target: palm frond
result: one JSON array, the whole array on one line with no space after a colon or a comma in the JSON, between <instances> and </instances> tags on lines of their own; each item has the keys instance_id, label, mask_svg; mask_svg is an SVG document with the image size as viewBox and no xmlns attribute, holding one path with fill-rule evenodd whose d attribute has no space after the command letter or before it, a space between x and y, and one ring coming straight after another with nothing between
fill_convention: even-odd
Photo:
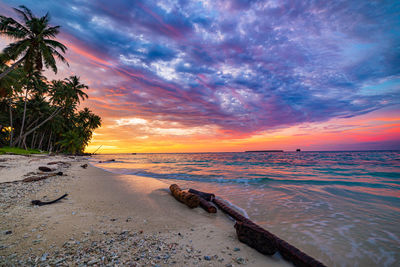
<instances>
[{"instance_id":1,"label":"palm frond","mask_svg":"<svg viewBox=\"0 0 400 267\"><path fill-rule=\"evenodd\" d=\"M31 18L27 16L29 15L29 14L23 10L17 9L18 8L13 8L14 10L21 19L22 17L22 19L26 24L30 19L31 21ZM21 9L21 6L20 7Z\"/></svg>"},{"instance_id":2,"label":"palm frond","mask_svg":"<svg viewBox=\"0 0 400 267\"><path fill-rule=\"evenodd\" d=\"M8 17L1 16L0 19L0 33L8 36L14 38L23 38L29 35L29 30L24 26L18 22L11 18L6 18Z\"/></svg>"},{"instance_id":3,"label":"palm frond","mask_svg":"<svg viewBox=\"0 0 400 267\"><path fill-rule=\"evenodd\" d=\"M20 8L24 11L20 11L23 12L28 16L29 20L31 20L35 18L35 17L30 9L28 8L24 5L20 5L19 8ZM17 10L16 8L15 10Z\"/></svg>"},{"instance_id":4,"label":"palm frond","mask_svg":"<svg viewBox=\"0 0 400 267\"><path fill-rule=\"evenodd\" d=\"M44 37L55 37L59 32L60 26L52 26L54 27L49 27L43 30L42 35Z\"/></svg>"},{"instance_id":5,"label":"palm frond","mask_svg":"<svg viewBox=\"0 0 400 267\"><path fill-rule=\"evenodd\" d=\"M49 26L50 14L48 13L41 17L40 18L35 16L30 9L22 5L14 9L17 14L22 20L23 24L11 18L0 15L0 34L17 40L16 42L11 44L4 49L4 51L10 59L14 60L23 57L24 59L24 69L29 72L42 69L43 65L52 69L56 74L57 68L54 57L57 57L61 61L68 65L67 61L61 53L66 53L67 47L61 43L53 40L59 32L60 26Z\"/></svg>"},{"instance_id":6,"label":"palm frond","mask_svg":"<svg viewBox=\"0 0 400 267\"><path fill-rule=\"evenodd\" d=\"M55 49L60 49L64 54L68 48L66 46L59 42L54 40L48 39L44 39L43 42L48 45Z\"/></svg>"},{"instance_id":7,"label":"palm frond","mask_svg":"<svg viewBox=\"0 0 400 267\"><path fill-rule=\"evenodd\" d=\"M45 46L47 45L42 44L40 48L40 49L43 53L43 60L45 64L46 68L50 68L49 67L55 72L53 73L57 73L57 68L55 60L53 56L53 54L50 47Z\"/></svg>"},{"instance_id":8,"label":"palm frond","mask_svg":"<svg viewBox=\"0 0 400 267\"><path fill-rule=\"evenodd\" d=\"M5 49L4 47L3 53L7 55L10 59L15 60L19 56L25 52L29 47L29 41L27 40L21 40L14 43L9 44Z\"/></svg>"},{"instance_id":9,"label":"palm frond","mask_svg":"<svg viewBox=\"0 0 400 267\"><path fill-rule=\"evenodd\" d=\"M55 55L60 61L64 63L69 67L69 63L68 62L63 55L54 49L50 47L50 49L53 55Z\"/></svg>"}]
</instances>

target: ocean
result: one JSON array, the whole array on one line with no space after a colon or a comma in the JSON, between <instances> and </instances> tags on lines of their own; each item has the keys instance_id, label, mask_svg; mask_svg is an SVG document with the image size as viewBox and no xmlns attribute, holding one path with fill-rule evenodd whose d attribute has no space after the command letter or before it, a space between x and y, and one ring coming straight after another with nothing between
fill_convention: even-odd
<instances>
[{"instance_id":1,"label":"ocean","mask_svg":"<svg viewBox=\"0 0 400 267\"><path fill-rule=\"evenodd\" d=\"M375 151L347 152L274 152L252 153L187 153L165 154L103 154L93 156L91 160L93 165L114 173L134 175L159 179L169 184L176 183L182 188L191 188L212 193L232 203L244 214L263 227L329 266L400 266L400 151ZM109 159L116 161L99 163Z\"/></svg>"}]
</instances>

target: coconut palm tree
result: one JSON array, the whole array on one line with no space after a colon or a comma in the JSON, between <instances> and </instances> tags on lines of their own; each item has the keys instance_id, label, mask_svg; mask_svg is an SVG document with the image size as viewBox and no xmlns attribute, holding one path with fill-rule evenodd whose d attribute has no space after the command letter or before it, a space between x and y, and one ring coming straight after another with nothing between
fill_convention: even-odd
<instances>
[{"instance_id":1,"label":"coconut palm tree","mask_svg":"<svg viewBox=\"0 0 400 267\"><path fill-rule=\"evenodd\" d=\"M25 124L27 105L28 97L30 92L36 93L37 94L41 92L42 92L44 87L47 87L45 82L46 78L42 75L40 71L35 70L30 74L27 75L23 80L23 84L25 84L24 108L23 112L22 123L18 139L21 142L18 142L18 146L20 146L22 139L23 132L25 128Z\"/></svg>"},{"instance_id":2,"label":"coconut palm tree","mask_svg":"<svg viewBox=\"0 0 400 267\"><path fill-rule=\"evenodd\" d=\"M3 50L3 60L14 61L12 65L0 74L1 79L22 63L27 74L28 79L32 78L33 73L42 71L43 65L47 68L51 68L57 74L57 69L55 57L68 64L63 56L58 50L64 53L67 49L64 45L54 39L59 32L60 26L49 26L50 17L48 13L44 16L40 18L34 16L30 9L21 4L20 9L14 8L16 12L23 21L22 24L10 17L0 16L0 35L4 35L17 41L10 44ZM20 133L18 138L21 142L25 124L26 104L25 105ZM25 96L25 104L31 88L27 85Z\"/></svg>"},{"instance_id":3,"label":"coconut palm tree","mask_svg":"<svg viewBox=\"0 0 400 267\"><path fill-rule=\"evenodd\" d=\"M79 104L81 99L82 100L89 98L88 97L88 95L82 90L87 89L88 89L88 86L80 82L80 77L76 76L69 76L71 77L65 79L66 84L70 91L70 96L72 101Z\"/></svg>"},{"instance_id":4,"label":"coconut palm tree","mask_svg":"<svg viewBox=\"0 0 400 267\"><path fill-rule=\"evenodd\" d=\"M24 84L23 84L25 73L21 67L19 67L10 72L7 76L0 80L0 100L7 102L9 107L9 125L10 129L9 136L9 145L11 146L13 142L14 127L13 126L13 102L17 95L22 91ZM0 71L4 70L8 67L0 62ZM0 54L0 59L2 56Z\"/></svg>"},{"instance_id":5,"label":"coconut palm tree","mask_svg":"<svg viewBox=\"0 0 400 267\"><path fill-rule=\"evenodd\" d=\"M65 133L61 134L62 139L58 143L63 151L74 154L77 153L83 153L84 149L89 143L92 137L93 131L97 128L101 126L101 118L93 113L87 108L85 108L76 114L71 118L74 122Z\"/></svg>"},{"instance_id":6,"label":"coconut palm tree","mask_svg":"<svg viewBox=\"0 0 400 267\"><path fill-rule=\"evenodd\" d=\"M88 89L88 86L80 82L80 78L76 76L71 76L68 78L64 79L64 81L56 80L52 81L51 94L51 99L53 103L62 106L66 109L72 106L75 110L77 103L78 105L82 99L83 100L89 96L82 90Z\"/></svg>"},{"instance_id":7,"label":"coconut palm tree","mask_svg":"<svg viewBox=\"0 0 400 267\"><path fill-rule=\"evenodd\" d=\"M14 62L10 67L0 74L0 79L1 79L22 63L26 72L31 73L35 70L41 71L43 68L43 64L46 68L50 68L57 74L57 69L55 57L67 64L68 64L66 60L60 52L65 53L67 49L63 44L53 39L59 32L60 26L49 26L50 17L48 13L45 16L38 18L26 7L21 4L20 9L13 8L22 20L22 24L10 17L6 17L0 14L0 36L1 34L17 41L10 44L2 51L7 57L7 59Z\"/></svg>"}]
</instances>

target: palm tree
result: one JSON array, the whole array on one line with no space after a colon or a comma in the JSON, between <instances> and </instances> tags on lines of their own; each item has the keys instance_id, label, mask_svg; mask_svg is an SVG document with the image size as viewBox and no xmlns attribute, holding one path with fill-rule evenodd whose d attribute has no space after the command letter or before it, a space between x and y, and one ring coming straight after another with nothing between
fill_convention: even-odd
<instances>
[{"instance_id":1,"label":"palm tree","mask_svg":"<svg viewBox=\"0 0 400 267\"><path fill-rule=\"evenodd\" d=\"M93 131L97 128L101 126L101 118L93 113L87 108L85 108L76 114L70 119L74 121L72 126L68 128L68 129L65 133L61 134L62 139L57 143L63 151L74 154L78 153L81 154L89 143L92 137Z\"/></svg>"},{"instance_id":2,"label":"palm tree","mask_svg":"<svg viewBox=\"0 0 400 267\"><path fill-rule=\"evenodd\" d=\"M68 78L64 79L64 81L56 80L52 81L51 94L51 99L53 103L61 106L65 109L72 107L75 109L77 104L79 104L81 99L82 100L89 97L82 89L88 89L88 86L80 82L80 78L76 76L71 76Z\"/></svg>"},{"instance_id":3,"label":"palm tree","mask_svg":"<svg viewBox=\"0 0 400 267\"><path fill-rule=\"evenodd\" d=\"M66 152L73 154L75 154L78 152L82 152L82 151L84 147L83 141L84 142L83 138L80 134L78 130L79 129L74 129L70 130L65 133L61 134L62 138L58 143L62 149Z\"/></svg>"},{"instance_id":4,"label":"palm tree","mask_svg":"<svg viewBox=\"0 0 400 267\"><path fill-rule=\"evenodd\" d=\"M77 120L79 125L86 131L91 131L101 126L101 118L90 111L89 108L86 107L78 113L78 115Z\"/></svg>"},{"instance_id":5,"label":"palm tree","mask_svg":"<svg viewBox=\"0 0 400 267\"><path fill-rule=\"evenodd\" d=\"M3 51L5 59L14 61L14 64L0 74L1 79L22 63L29 79L35 71L38 72L42 71L44 64L46 68L50 68L57 74L57 68L54 56L68 65L65 59L58 50L59 49L63 54L67 49L64 45L57 41L53 40L58 33L60 26L49 27L50 17L48 13L44 16L40 18L34 16L30 9L21 4L20 9L13 8L24 22L23 25L12 18L0 15L0 34L16 40L16 42L9 44ZM26 87L24 112L19 137L20 142L23 133L25 124L26 104L30 87Z\"/></svg>"},{"instance_id":6,"label":"palm tree","mask_svg":"<svg viewBox=\"0 0 400 267\"><path fill-rule=\"evenodd\" d=\"M13 141L14 128L13 125L13 101L17 94L21 92L24 85L23 80L25 76L25 73L22 68L17 68L12 71L7 76L0 80L0 99L4 99L8 102L9 110L9 127L10 125L9 142L10 146L12 145ZM8 67L7 66L0 62L0 72ZM3 58L4 54L0 54L0 58Z\"/></svg>"},{"instance_id":7,"label":"palm tree","mask_svg":"<svg viewBox=\"0 0 400 267\"><path fill-rule=\"evenodd\" d=\"M21 4L20 9L14 8L14 9L23 21L23 25L12 18L0 15L0 35L4 35L16 40L16 42L9 44L3 51L7 58L8 59L14 61L14 64L0 74L0 79L1 79L22 63L24 63L24 68L28 73L32 73L34 69L41 71L43 68L43 64L46 68L50 68L57 74L57 68L54 56L68 65L65 58L63 56L58 50L60 50L63 54L68 49L63 44L53 39L59 32L60 26L49 26L50 17L48 13L44 16L40 18L33 15L30 9L22 5Z\"/></svg>"},{"instance_id":8,"label":"palm tree","mask_svg":"<svg viewBox=\"0 0 400 267\"><path fill-rule=\"evenodd\" d=\"M89 98L88 97L88 95L84 92L83 91L84 89L88 89L88 86L80 82L80 77L76 76L69 76L71 77L65 79L67 87L69 87L70 91L70 96L72 101L79 104L81 99L82 100Z\"/></svg>"},{"instance_id":9,"label":"palm tree","mask_svg":"<svg viewBox=\"0 0 400 267\"><path fill-rule=\"evenodd\" d=\"M22 85L21 79L23 78L24 74L23 70L21 68L17 68L15 69L9 73L9 75L2 79L0 79L0 98L8 98L15 93L20 91L22 87L23 83ZM4 54L0 54L0 72L1 72L8 68L5 64L1 62L1 58L5 55Z\"/></svg>"},{"instance_id":10,"label":"palm tree","mask_svg":"<svg viewBox=\"0 0 400 267\"><path fill-rule=\"evenodd\" d=\"M42 75L40 71L36 70L29 74L28 74L24 80L25 88L24 107L21 127L18 140L19 140L18 146L20 146L22 140L21 137L22 137L25 125L26 114L28 95L29 92L33 90L34 92L38 91L39 94L43 89L41 88L46 87L47 87L45 82L46 78Z\"/></svg>"}]
</instances>

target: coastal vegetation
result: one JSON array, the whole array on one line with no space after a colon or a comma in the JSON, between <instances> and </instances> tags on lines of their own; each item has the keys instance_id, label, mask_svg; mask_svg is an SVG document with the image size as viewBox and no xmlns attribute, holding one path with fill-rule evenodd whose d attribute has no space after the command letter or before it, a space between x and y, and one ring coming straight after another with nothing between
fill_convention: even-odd
<instances>
[{"instance_id":1,"label":"coastal vegetation","mask_svg":"<svg viewBox=\"0 0 400 267\"><path fill-rule=\"evenodd\" d=\"M39 150L35 149L25 149L14 147L1 147L0 150L0 155L7 154L24 155L35 154L39 154L44 153Z\"/></svg>"},{"instance_id":2,"label":"coastal vegetation","mask_svg":"<svg viewBox=\"0 0 400 267\"><path fill-rule=\"evenodd\" d=\"M57 60L69 65L64 56L67 50L67 46L55 40L61 26L50 26L50 17L48 13L41 17L36 17L31 10L24 6L14 9L21 22L10 17L0 15L0 35L13 41L4 48L0 55L0 147L19 148L44 151L62 152L76 154L82 153L90 141L94 130L101 126L101 118L87 108L79 110L79 104L89 97L85 92L89 87L82 83L79 76L73 75L64 79L50 81L44 74L44 69L50 69L57 74Z\"/></svg>"}]
</instances>

